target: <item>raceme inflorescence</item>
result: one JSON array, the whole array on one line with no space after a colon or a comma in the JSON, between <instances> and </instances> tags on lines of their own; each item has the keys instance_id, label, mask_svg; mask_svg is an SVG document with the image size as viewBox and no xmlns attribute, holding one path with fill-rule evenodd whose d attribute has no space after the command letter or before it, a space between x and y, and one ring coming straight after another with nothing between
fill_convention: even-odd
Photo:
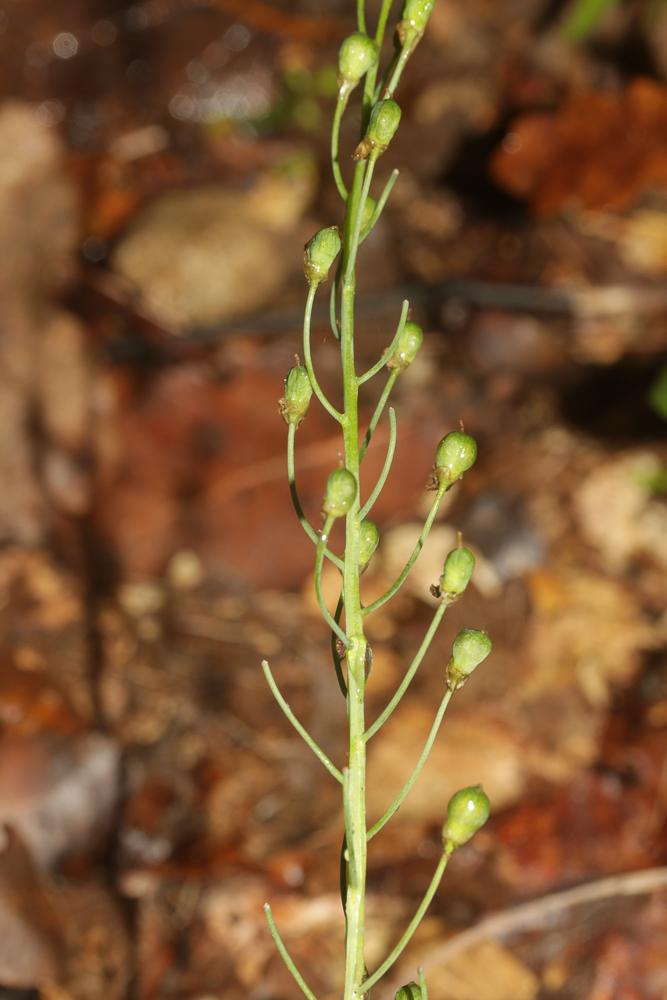
<instances>
[{"instance_id":1,"label":"raceme inflorescence","mask_svg":"<svg viewBox=\"0 0 667 1000\"><path fill-rule=\"evenodd\" d=\"M365 718L366 686L373 655L365 635L365 621L397 593L417 560L447 492L476 461L477 442L461 428L447 433L437 445L429 487L434 496L424 526L401 573L381 596L364 605L360 578L378 546L381 534L369 515L389 475L396 443L396 415L387 401L396 382L420 352L423 330L408 318L409 303L404 302L394 337L378 361L362 374L357 372L354 337L357 251L379 219L399 173L392 172L376 200L371 193L376 166L400 126L401 110L394 97L401 75L425 30L435 0L406 0L396 29L392 56L381 74L379 62L392 2L382 0L373 35L367 25L364 0L357 0L358 30L343 41L339 54L339 87L331 134L331 157L334 181L344 206L344 222L319 230L304 247L304 271L308 288L303 325L303 356L287 374L280 410L287 425L287 469L290 494L299 522L315 548L315 590L320 610L330 632L333 667L347 707L347 765L339 769L303 726L280 691L267 661L262 662L265 677L281 709L331 776L341 786L344 829L341 857L341 891L345 923L344 1000L362 1000L389 971L409 942L437 890L452 852L467 842L489 817L489 802L480 785L461 789L450 799L443 827L441 856L425 895L400 939L376 969L368 971L365 961L365 905L368 844L400 808L423 768L452 697L491 652L491 640L485 631L467 627L456 636L443 678L443 694L424 748L408 780L381 817L369 826L366 815L366 755L368 743L394 712L425 656L448 607L463 596L474 570L475 557L462 542L444 558L442 574L430 591L438 602L431 624L389 703L370 725ZM341 429L344 460L327 478L322 505L323 524L317 530L303 512L295 480L295 437L314 396ZM332 332L340 346L343 406L339 410L325 394L316 377L311 352L311 316L318 289L331 278L329 313ZM346 183L339 153L340 127L352 93L361 89L362 134L352 156L354 163L350 185ZM360 470L367 448L386 409L389 427L389 443L381 474L367 496L361 489ZM361 387L384 370L387 376L368 426L361 432L358 406ZM274 942L297 985L309 1000L317 1000L287 951L267 903L265 913ZM334 609L328 606L323 593L322 574L325 561L331 562L340 576L340 596ZM427 987L420 969L417 982L410 982L397 991L396 1000L427 1000ZM339 518L345 525L345 548L339 555L330 548L330 530Z\"/></svg>"}]
</instances>

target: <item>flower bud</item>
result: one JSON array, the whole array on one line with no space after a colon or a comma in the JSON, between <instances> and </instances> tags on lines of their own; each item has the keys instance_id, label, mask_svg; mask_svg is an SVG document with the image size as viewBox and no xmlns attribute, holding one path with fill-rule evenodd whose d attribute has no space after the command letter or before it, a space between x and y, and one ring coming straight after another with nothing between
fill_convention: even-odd
<instances>
[{"instance_id":1,"label":"flower bud","mask_svg":"<svg viewBox=\"0 0 667 1000\"><path fill-rule=\"evenodd\" d=\"M442 575L439 582L440 591L443 596L451 601L455 600L462 595L471 579L475 563L475 557L471 550L465 547L458 547L450 552L446 558Z\"/></svg>"},{"instance_id":2,"label":"flower bud","mask_svg":"<svg viewBox=\"0 0 667 1000\"><path fill-rule=\"evenodd\" d=\"M285 379L284 395L279 404L280 411L287 424L294 424L297 428L307 412L313 392L309 377L306 368L299 363L290 369Z\"/></svg>"},{"instance_id":3,"label":"flower bud","mask_svg":"<svg viewBox=\"0 0 667 1000\"><path fill-rule=\"evenodd\" d=\"M359 32L355 32L346 38L340 47L338 63L339 69L339 83L341 87L349 90L356 86L361 79L378 59L378 49L374 41L366 35Z\"/></svg>"},{"instance_id":4,"label":"flower bud","mask_svg":"<svg viewBox=\"0 0 667 1000\"><path fill-rule=\"evenodd\" d=\"M435 0L406 0L402 15L402 20L421 34L425 30L428 20L433 9Z\"/></svg>"},{"instance_id":5,"label":"flower bud","mask_svg":"<svg viewBox=\"0 0 667 1000\"><path fill-rule=\"evenodd\" d=\"M477 785L461 789L454 794L449 802L447 810L447 817L443 827L442 833L445 850L450 852L469 841L472 837L487 821L490 813L490 802L481 785Z\"/></svg>"},{"instance_id":6,"label":"flower bud","mask_svg":"<svg viewBox=\"0 0 667 1000\"><path fill-rule=\"evenodd\" d=\"M339 232L337 227L333 226L318 231L304 247L304 273L309 284L317 286L327 278L331 266L341 249L341 241Z\"/></svg>"},{"instance_id":7,"label":"flower bud","mask_svg":"<svg viewBox=\"0 0 667 1000\"><path fill-rule=\"evenodd\" d=\"M328 477L323 505L323 514L337 518L346 515L350 509L357 495L357 486L355 478L350 471L344 468L340 468L333 471Z\"/></svg>"},{"instance_id":8,"label":"flower bud","mask_svg":"<svg viewBox=\"0 0 667 1000\"><path fill-rule=\"evenodd\" d=\"M360 565L362 569L366 567L373 555L379 543L379 532L377 526L370 519L364 519L360 525L360 536L359 555Z\"/></svg>"},{"instance_id":9,"label":"flower bud","mask_svg":"<svg viewBox=\"0 0 667 1000\"><path fill-rule=\"evenodd\" d=\"M395 994L394 1000L422 1000L423 995L420 987L413 981L401 987Z\"/></svg>"},{"instance_id":10,"label":"flower bud","mask_svg":"<svg viewBox=\"0 0 667 1000\"><path fill-rule=\"evenodd\" d=\"M387 367L401 371L405 370L414 360L423 342L423 332L421 327L415 323L408 320L405 325L397 342L394 350L387 362Z\"/></svg>"},{"instance_id":11,"label":"flower bud","mask_svg":"<svg viewBox=\"0 0 667 1000\"><path fill-rule=\"evenodd\" d=\"M398 104L389 98L376 103L372 110L365 136L357 148L354 155L355 159L366 159L373 152L380 154L386 150L399 126L401 118L401 110Z\"/></svg>"},{"instance_id":12,"label":"flower bud","mask_svg":"<svg viewBox=\"0 0 667 1000\"><path fill-rule=\"evenodd\" d=\"M475 462L477 454L477 445L475 439L460 430L447 434L440 442L436 451L435 471L436 477L440 485L448 488L468 470Z\"/></svg>"},{"instance_id":13,"label":"flower bud","mask_svg":"<svg viewBox=\"0 0 667 1000\"><path fill-rule=\"evenodd\" d=\"M488 656L492 649L492 642L487 632L476 629L462 629L456 637L452 646L452 656L447 669L447 682L450 690L455 690L462 686L470 675Z\"/></svg>"}]
</instances>

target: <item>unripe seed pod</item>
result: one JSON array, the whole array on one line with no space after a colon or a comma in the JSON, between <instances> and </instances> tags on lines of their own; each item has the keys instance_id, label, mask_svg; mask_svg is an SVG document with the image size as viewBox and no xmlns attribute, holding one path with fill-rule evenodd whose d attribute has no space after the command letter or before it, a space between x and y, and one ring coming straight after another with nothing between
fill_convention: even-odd
<instances>
[{"instance_id":1,"label":"unripe seed pod","mask_svg":"<svg viewBox=\"0 0 667 1000\"><path fill-rule=\"evenodd\" d=\"M408 25L416 30L421 34L425 29L429 18L433 9L435 0L406 0L403 11L402 18Z\"/></svg>"},{"instance_id":2,"label":"unripe seed pod","mask_svg":"<svg viewBox=\"0 0 667 1000\"><path fill-rule=\"evenodd\" d=\"M380 154L386 150L399 126L401 118L401 110L398 104L390 99L380 101L373 107L365 136L357 148L354 155L355 159L366 159L373 152Z\"/></svg>"},{"instance_id":3,"label":"unripe seed pod","mask_svg":"<svg viewBox=\"0 0 667 1000\"><path fill-rule=\"evenodd\" d=\"M323 505L323 513L337 518L346 515L350 509L357 495L357 486L355 478L350 471L344 468L340 468L333 471L328 478Z\"/></svg>"},{"instance_id":4,"label":"unripe seed pod","mask_svg":"<svg viewBox=\"0 0 667 1000\"><path fill-rule=\"evenodd\" d=\"M328 277L329 270L341 248L341 241L339 232L337 227L333 226L318 231L304 247L304 271L306 279L311 286L318 285Z\"/></svg>"},{"instance_id":5,"label":"unripe seed pod","mask_svg":"<svg viewBox=\"0 0 667 1000\"><path fill-rule=\"evenodd\" d=\"M395 994L394 1000L422 1000L423 995L420 987L413 981L401 987Z\"/></svg>"},{"instance_id":6,"label":"unripe seed pod","mask_svg":"<svg viewBox=\"0 0 667 1000\"><path fill-rule=\"evenodd\" d=\"M360 566L362 569L367 566L375 551L379 542L379 532L376 524L367 518L360 523L360 537L359 554Z\"/></svg>"},{"instance_id":7,"label":"unripe seed pod","mask_svg":"<svg viewBox=\"0 0 667 1000\"><path fill-rule=\"evenodd\" d=\"M435 471L437 479L441 486L448 488L474 464L477 456L477 445L475 439L460 430L447 434L440 442L436 451Z\"/></svg>"},{"instance_id":8,"label":"unripe seed pod","mask_svg":"<svg viewBox=\"0 0 667 1000\"><path fill-rule=\"evenodd\" d=\"M449 801L446 820L443 826L442 834L445 850L450 852L469 841L474 835L487 821L490 813L490 802L481 785L477 785L461 789L455 793Z\"/></svg>"},{"instance_id":9,"label":"unripe seed pod","mask_svg":"<svg viewBox=\"0 0 667 1000\"><path fill-rule=\"evenodd\" d=\"M346 38L341 45L338 60L340 85L348 90L355 86L374 64L378 57L378 48L374 41L366 35L359 32L355 32Z\"/></svg>"},{"instance_id":10,"label":"unripe seed pod","mask_svg":"<svg viewBox=\"0 0 667 1000\"><path fill-rule=\"evenodd\" d=\"M475 557L471 550L465 547L458 547L450 552L446 558L442 575L439 582L441 594L450 600L454 600L462 595L471 579L475 563Z\"/></svg>"},{"instance_id":11,"label":"unripe seed pod","mask_svg":"<svg viewBox=\"0 0 667 1000\"><path fill-rule=\"evenodd\" d=\"M387 367L401 371L406 369L414 360L423 342L423 330L417 323L407 321L392 353L387 363Z\"/></svg>"},{"instance_id":12,"label":"unripe seed pod","mask_svg":"<svg viewBox=\"0 0 667 1000\"><path fill-rule=\"evenodd\" d=\"M287 424L298 426L308 410L313 391L306 368L299 363L290 369L285 379L284 395L279 404L280 411Z\"/></svg>"},{"instance_id":13,"label":"unripe seed pod","mask_svg":"<svg viewBox=\"0 0 667 1000\"><path fill-rule=\"evenodd\" d=\"M472 672L488 657L492 649L492 640L486 631L475 629L462 629L456 637L452 646L452 656L447 669L447 682L450 690L455 690L463 685Z\"/></svg>"}]
</instances>

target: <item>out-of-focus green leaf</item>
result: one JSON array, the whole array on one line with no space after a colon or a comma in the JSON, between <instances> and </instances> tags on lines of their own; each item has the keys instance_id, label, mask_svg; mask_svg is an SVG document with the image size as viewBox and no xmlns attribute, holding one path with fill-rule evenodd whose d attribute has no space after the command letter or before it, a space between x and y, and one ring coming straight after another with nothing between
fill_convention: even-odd
<instances>
[{"instance_id":1,"label":"out-of-focus green leaf","mask_svg":"<svg viewBox=\"0 0 667 1000\"><path fill-rule=\"evenodd\" d=\"M563 27L564 34L571 42L576 43L583 41L593 31L609 9L618 4L619 0L576 0L571 11L566 20Z\"/></svg>"}]
</instances>

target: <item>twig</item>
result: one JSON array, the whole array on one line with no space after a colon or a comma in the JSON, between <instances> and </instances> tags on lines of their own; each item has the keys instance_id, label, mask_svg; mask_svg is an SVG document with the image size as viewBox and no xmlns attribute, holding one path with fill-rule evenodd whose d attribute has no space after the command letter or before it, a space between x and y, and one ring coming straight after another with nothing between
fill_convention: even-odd
<instances>
[{"instance_id":1,"label":"twig","mask_svg":"<svg viewBox=\"0 0 667 1000\"><path fill-rule=\"evenodd\" d=\"M571 908L618 896L628 896L648 894L667 887L667 866L614 875L551 894L485 917L476 925L456 935L423 956L420 962L425 972L445 963L470 948L490 938L503 938L543 923L549 918ZM408 970L404 969L396 974L395 986L388 987L388 995L403 982Z\"/></svg>"}]
</instances>

